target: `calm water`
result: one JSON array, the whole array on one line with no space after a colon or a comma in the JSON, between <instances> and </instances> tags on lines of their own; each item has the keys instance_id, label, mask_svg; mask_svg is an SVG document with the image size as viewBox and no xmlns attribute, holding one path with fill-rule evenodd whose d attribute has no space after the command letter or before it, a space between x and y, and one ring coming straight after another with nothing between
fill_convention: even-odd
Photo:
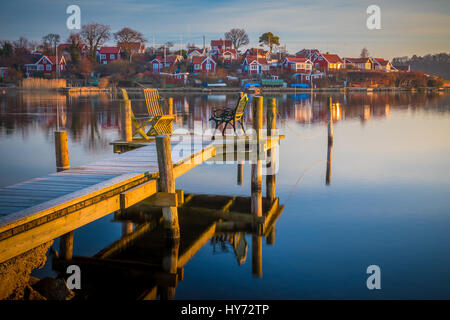
<instances>
[{"instance_id":1,"label":"calm water","mask_svg":"<svg viewBox=\"0 0 450 320\"><path fill-rule=\"evenodd\" d=\"M268 245L263 239L262 258L262 278L252 277L251 235L247 234L248 251L244 264L238 265L233 249L224 245L222 250L208 241L184 267L184 280L177 285L175 299L258 298L264 299L355 298L450 298L450 94L381 93L338 95L332 96L337 105L334 117L334 139L331 180L329 185L325 184L327 151L326 120L326 96L302 94L277 96L280 114L283 120L278 119L277 125L286 136L279 148L279 171L276 178L276 195L285 208L277 222L274 245ZM70 97L53 94L20 94L8 92L0 96L0 187L55 172L53 132L58 126L68 130L71 166L75 167L112 154L111 142L119 137L119 101L106 96ZM236 185L237 166L203 164L176 180L176 187L190 193L250 196L250 165L245 165L243 185ZM211 127L207 122L212 107L220 105L235 105L236 96L189 95L174 97L174 106L178 115L176 127L190 130ZM75 231L74 255L91 256L121 237L122 225L113 221L112 214ZM366 268L373 263L381 268L381 290L369 291L366 286ZM37 277L56 276L49 261L44 268L33 272ZM135 99L133 105L140 109L144 108L143 100ZM53 248L58 249L57 240Z\"/></svg>"}]
</instances>

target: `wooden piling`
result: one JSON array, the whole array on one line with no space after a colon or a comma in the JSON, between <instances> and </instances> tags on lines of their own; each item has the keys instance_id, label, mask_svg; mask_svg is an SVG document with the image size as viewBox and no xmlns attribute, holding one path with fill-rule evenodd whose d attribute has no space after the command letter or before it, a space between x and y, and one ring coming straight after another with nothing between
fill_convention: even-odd
<instances>
[{"instance_id":1,"label":"wooden piling","mask_svg":"<svg viewBox=\"0 0 450 320\"><path fill-rule=\"evenodd\" d=\"M168 98L168 103L167 105L168 109L166 113L166 114L171 115L173 114L173 98L171 97Z\"/></svg>"},{"instance_id":2,"label":"wooden piling","mask_svg":"<svg viewBox=\"0 0 450 320\"><path fill-rule=\"evenodd\" d=\"M327 158L326 179L326 185L330 185L331 179L331 169L332 161L333 139L333 124L332 111L333 107L332 103L332 99L330 96L328 99L328 141L327 146L328 144L327 153Z\"/></svg>"},{"instance_id":3,"label":"wooden piling","mask_svg":"<svg viewBox=\"0 0 450 320\"><path fill-rule=\"evenodd\" d=\"M328 141L332 143L333 141L333 123L332 108L333 110L332 98L330 97L328 97L328 120Z\"/></svg>"},{"instance_id":4,"label":"wooden piling","mask_svg":"<svg viewBox=\"0 0 450 320\"><path fill-rule=\"evenodd\" d=\"M254 97L253 114L253 128L256 132L256 138L258 145L257 150L259 154L260 151L260 142L262 141L262 137L263 115L263 97L261 96L256 96L258 97Z\"/></svg>"},{"instance_id":5,"label":"wooden piling","mask_svg":"<svg viewBox=\"0 0 450 320\"><path fill-rule=\"evenodd\" d=\"M127 99L121 101L121 115L122 113L121 122L121 130L122 140L127 142L131 142L132 140L132 123L131 116L132 112L131 107L131 100Z\"/></svg>"},{"instance_id":6,"label":"wooden piling","mask_svg":"<svg viewBox=\"0 0 450 320\"><path fill-rule=\"evenodd\" d=\"M180 239L176 238L174 239L166 239L164 247L164 250L162 262L162 268L166 273L173 274L177 274L178 257L179 253ZM169 286L171 287L162 287L161 289L160 296L161 300L169 300L173 299L175 295L175 291L176 287Z\"/></svg>"},{"instance_id":7,"label":"wooden piling","mask_svg":"<svg viewBox=\"0 0 450 320\"><path fill-rule=\"evenodd\" d=\"M60 236L60 248L59 257L64 260L71 260L73 256L73 231Z\"/></svg>"},{"instance_id":8,"label":"wooden piling","mask_svg":"<svg viewBox=\"0 0 450 320\"><path fill-rule=\"evenodd\" d=\"M267 158L269 161L266 166L266 198L272 201L275 200L276 182L276 156L277 148L272 148L267 151ZM267 138L271 137L276 134L276 98L272 98L268 100L267 113Z\"/></svg>"},{"instance_id":9,"label":"wooden piling","mask_svg":"<svg viewBox=\"0 0 450 320\"><path fill-rule=\"evenodd\" d=\"M55 131L54 137L55 139L55 148L56 162L56 166L57 172L58 172L69 169L70 168L69 157L68 145L67 132L65 131Z\"/></svg>"},{"instance_id":10,"label":"wooden piling","mask_svg":"<svg viewBox=\"0 0 450 320\"><path fill-rule=\"evenodd\" d=\"M238 185L242 185L243 183L243 163L241 162L240 161L237 165L237 183Z\"/></svg>"},{"instance_id":11,"label":"wooden piling","mask_svg":"<svg viewBox=\"0 0 450 320\"><path fill-rule=\"evenodd\" d=\"M252 271L253 277L258 278L262 278L262 236L252 235Z\"/></svg>"},{"instance_id":12,"label":"wooden piling","mask_svg":"<svg viewBox=\"0 0 450 320\"><path fill-rule=\"evenodd\" d=\"M156 137L156 144L159 173L159 192L175 193L175 185L172 160L171 155L170 137L167 135L161 135ZM162 212L163 210L164 223L168 233L167 238L180 238L179 230L178 213L176 207L163 207Z\"/></svg>"}]
</instances>

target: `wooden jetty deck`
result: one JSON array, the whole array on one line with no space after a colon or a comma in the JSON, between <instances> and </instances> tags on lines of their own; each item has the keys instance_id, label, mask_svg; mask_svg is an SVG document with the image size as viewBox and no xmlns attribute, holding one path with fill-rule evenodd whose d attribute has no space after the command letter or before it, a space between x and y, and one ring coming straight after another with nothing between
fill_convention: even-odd
<instances>
[{"instance_id":1,"label":"wooden jetty deck","mask_svg":"<svg viewBox=\"0 0 450 320\"><path fill-rule=\"evenodd\" d=\"M11 186L0 189L0 263L42 244L56 238L84 225L120 209L124 209L158 192L158 186L157 179L159 175L157 153L155 142L144 147L122 154L117 154L102 160L43 177L33 179ZM211 142L202 141L197 143L179 141L175 136L171 141L172 149L173 174L176 178L215 155L215 149Z\"/></svg>"}]
</instances>

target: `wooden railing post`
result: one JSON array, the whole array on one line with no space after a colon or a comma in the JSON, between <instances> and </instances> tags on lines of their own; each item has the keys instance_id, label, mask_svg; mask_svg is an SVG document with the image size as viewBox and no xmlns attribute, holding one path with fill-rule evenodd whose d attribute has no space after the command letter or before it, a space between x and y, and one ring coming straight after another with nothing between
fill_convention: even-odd
<instances>
[{"instance_id":1,"label":"wooden railing post","mask_svg":"<svg viewBox=\"0 0 450 320\"><path fill-rule=\"evenodd\" d=\"M175 184L171 154L170 137L167 135L161 135L156 137L156 144L159 173L159 190L162 192L175 193ZM164 224L167 231L167 238L179 238L180 234L179 233L178 212L176 207L163 207Z\"/></svg>"},{"instance_id":2,"label":"wooden railing post","mask_svg":"<svg viewBox=\"0 0 450 320\"><path fill-rule=\"evenodd\" d=\"M167 103L168 108L167 113L168 115L172 115L173 113L173 99L174 98L170 97L168 99L168 105Z\"/></svg>"},{"instance_id":3,"label":"wooden railing post","mask_svg":"<svg viewBox=\"0 0 450 320\"><path fill-rule=\"evenodd\" d=\"M132 115L131 106L131 100L127 99L121 101L121 112L122 116L121 123L121 129L122 140L127 142L131 142L132 140L132 126L131 113Z\"/></svg>"},{"instance_id":4,"label":"wooden railing post","mask_svg":"<svg viewBox=\"0 0 450 320\"><path fill-rule=\"evenodd\" d=\"M257 145L258 155L260 151L260 142L262 141L262 137L263 115L263 97L261 96L256 96L258 97L254 97L253 114L253 127L256 132Z\"/></svg>"}]
</instances>

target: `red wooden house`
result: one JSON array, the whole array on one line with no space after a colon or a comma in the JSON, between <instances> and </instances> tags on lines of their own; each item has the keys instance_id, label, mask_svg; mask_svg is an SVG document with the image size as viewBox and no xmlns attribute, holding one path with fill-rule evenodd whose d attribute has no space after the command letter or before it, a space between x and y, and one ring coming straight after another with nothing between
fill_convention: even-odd
<instances>
[{"instance_id":1,"label":"red wooden house","mask_svg":"<svg viewBox=\"0 0 450 320\"><path fill-rule=\"evenodd\" d=\"M41 72L45 74L49 74L53 73L57 71L57 65L55 56L48 56L42 55L36 62L32 64L25 64L26 77L32 77L35 72ZM66 68L66 60L64 56L61 56L57 58L59 59L58 65L59 69L59 73L62 73Z\"/></svg>"},{"instance_id":2,"label":"red wooden house","mask_svg":"<svg viewBox=\"0 0 450 320\"><path fill-rule=\"evenodd\" d=\"M242 64L243 70L243 71L248 73L249 74L261 74L269 71L270 69L270 65L266 58L258 58L254 56L252 58L251 56L245 58Z\"/></svg>"},{"instance_id":3,"label":"red wooden house","mask_svg":"<svg viewBox=\"0 0 450 320\"><path fill-rule=\"evenodd\" d=\"M206 57L200 56L194 56L192 60L193 70L195 72L215 73L217 64L211 57L207 56Z\"/></svg>"},{"instance_id":4,"label":"red wooden house","mask_svg":"<svg viewBox=\"0 0 450 320\"><path fill-rule=\"evenodd\" d=\"M310 60L306 58L302 58L286 57L282 63L281 64L282 67L284 71L298 73L311 73L313 64Z\"/></svg>"},{"instance_id":5,"label":"red wooden house","mask_svg":"<svg viewBox=\"0 0 450 320\"><path fill-rule=\"evenodd\" d=\"M255 57L268 59L270 53L269 52L259 48L249 48L251 49L247 49L244 54L244 57Z\"/></svg>"},{"instance_id":6,"label":"red wooden house","mask_svg":"<svg viewBox=\"0 0 450 320\"><path fill-rule=\"evenodd\" d=\"M102 47L98 50L97 55L100 64L107 64L120 58L120 48L118 47Z\"/></svg>"},{"instance_id":7,"label":"red wooden house","mask_svg":"<svg viewBox=\"0 0 450 320\"><path fill-rule=\"evenodd\" d=\"M165 68L168 68L176 66L182 59L182 57L178 55L172 55L164 57L158 56L152 60L150 62L152 66L152 72L154 73L158 73Z\"/></svg>"},{"instance_id":8,"label":"red wooden house","mask_svg":"<svg viewBox=\"0 0 450 320\"><path fill-rule=\"evenodd\" d=\"M227 49L232 49L232 41L230 40L224 40L220 39L222 40L211 40L211 53L213 54L217 54L221 51Z\"/></svg>"},{"instance_id":9,"label":"red wooden house","mask_svg":"<svg viewBox=\"0 0 450 320\"><path fill-rule=\"evenodd\" d=\"M320 70L323 71L339 70L339 69L343 68L344 61L337 55L336 54L320 53L321 54L317 55L313 62L315 67Z\"/></svg>"},{"instance_id":10,"label":"red wooden house","mask_svg":"<svg viewBox=\"0 0 450 320\"><path fill-rule=\"evenodd\" d=\"M204 50L199 48L194 47L190 47L189 49L188 47L187 53L186 55L188 60L192 61L192 58L195 56L205 56Z\"/></svg>"},{"instance_id":11,"label":"red wooden house","mask_svg":"<svg viewBox=\"0 0 450 320\"><path fill-rule=\"evenodd\" d=\"M219 51L218 58L219 59L225 63L231 63L235 61L237 61L238 57L237 51L234 49L225 49Z\"/></svg>"}]
</instances>

